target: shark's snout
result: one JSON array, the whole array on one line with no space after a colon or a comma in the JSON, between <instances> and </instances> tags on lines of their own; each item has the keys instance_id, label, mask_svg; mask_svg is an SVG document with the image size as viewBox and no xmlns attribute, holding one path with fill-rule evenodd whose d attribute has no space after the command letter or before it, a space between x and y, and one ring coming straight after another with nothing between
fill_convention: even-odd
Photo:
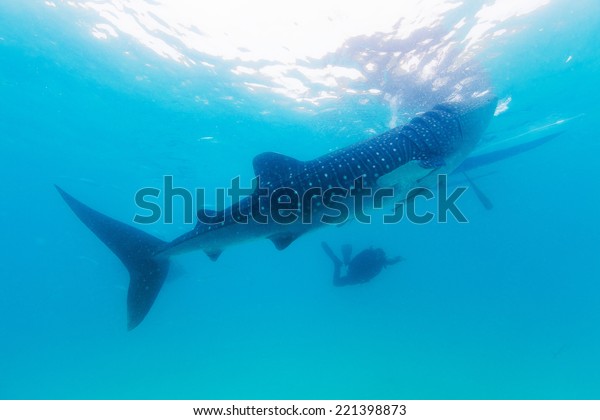
<instances>
[{"instance_id":1,"label":"shark's snout","mask_svg":"<svg viewBox=\"0 0 600 420\"><path fill-rule=\"evenodd\" d=\"M468 142L472 142L476 143L481 137L488 126L493 116L497 106L498 98L494 95L489 93L478 97L471 98L460 103L457 115L461 128L463 139Z\"/></svg>"}]
</instances>

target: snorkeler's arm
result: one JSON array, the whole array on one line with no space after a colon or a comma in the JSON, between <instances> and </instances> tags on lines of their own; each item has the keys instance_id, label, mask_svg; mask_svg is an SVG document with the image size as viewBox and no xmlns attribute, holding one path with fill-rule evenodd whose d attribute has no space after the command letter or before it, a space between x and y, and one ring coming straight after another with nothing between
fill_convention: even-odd
<instances>
[{"instance_id":1,"label":"snorkeler's arm","mask_svg":"<svg viewBox=\"0 0 600 420\"><path fill-rule=\"evenodd\" d=\"M342 258L343 264L348 265L350 264L352 255L352 245L348 244L344 244L346 245L343 245L341 250L342 252Z\"/></svg>"},{"instance_id":2,"label":"snorkeler's arm","mask_svg":"<svg viewBox=\"0 0 600 420\"><path fill-rule=\"evenodd\" d=\"M393 265L397 263L401 262L405 260L406 259L401 256L396 256L398 257L388 258L386 260L386 264L384 265Z\"/></svg>"}]
</instances>

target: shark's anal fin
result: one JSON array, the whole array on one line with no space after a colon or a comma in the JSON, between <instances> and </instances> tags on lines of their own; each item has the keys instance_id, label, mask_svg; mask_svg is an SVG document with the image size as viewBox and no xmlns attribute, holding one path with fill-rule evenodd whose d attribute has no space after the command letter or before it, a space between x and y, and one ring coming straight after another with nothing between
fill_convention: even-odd
<instances>
[{"instance_id":1,"label":"shark's anal fin","mask_svg":"<svg viewBox=\"0 0 600 420\"><path fill-rule=\"evenodd\" d=\"M282 250L288 247L293 241L297 239L300 235L292 233L280 233L278 234L272 235L268 237L273 243L277 250Z\"/></svg>"},{"instance_id":2,"label":"shark's anal fin","mask_svg":"<svg viewBox=\"0 0 600 420\"><path fill-rule=\"evenodd\" d=\"M214 262L217 261L217 260L222 253L222 250L215 250L211 251L205 251L206 255L208 256L210 260Z\"/></svg>"},{"instance_id":3,"label":"shark's anal fin","mask_svg":"<svg viewBox=\"0 0 600 420\"><path fill-rule=\"evenodd\" d=\"M275 185L278 179L286 179L289 174L296 174L302 170L303 162L291 157L285 155L272 152L258 154L253 160L254 173L260 178L260 182L262 186Z\"/></svg>"}]
</instances>

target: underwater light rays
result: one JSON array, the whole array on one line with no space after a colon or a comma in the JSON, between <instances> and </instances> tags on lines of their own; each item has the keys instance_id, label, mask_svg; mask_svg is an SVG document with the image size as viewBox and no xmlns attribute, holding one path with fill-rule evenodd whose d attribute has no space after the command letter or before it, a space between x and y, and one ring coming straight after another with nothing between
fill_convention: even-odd
<instances>
[{"instance_id":1,"label":"underwater light rays","mask_svg":"<svg viewBox=\"0 0 600 420\"><path fill-rule=\"evenodd\" d=\"M506 22L532 12L547 4L550 0L523 0L517 3L501 1L476 5L459 1L433 0L399 2L393 5L383 0L374 0L368 4L338 0L327 2L309 2L285 6L275 0L256 4L238 0L210 3L179 0L158 0L150 2L144 0L67 1L60 3L94 12L100 20L90 24L90 34L102 42L122 36L130 37L160 57L190 67L213 68L220 63L250 91L265 90L298 103L301 108L306 104L317 107L350 95L360 104L369 103L370 97L383 94L382 98L402 97L395 102L414 108L427 107L430 103L449 98L478 78L473 75L479 70L468 69L467 65L487 40L516 32L517 28L507 29ZM415 96L416 90L431 93L427 103Z\"/></svg>"}]
</instances>

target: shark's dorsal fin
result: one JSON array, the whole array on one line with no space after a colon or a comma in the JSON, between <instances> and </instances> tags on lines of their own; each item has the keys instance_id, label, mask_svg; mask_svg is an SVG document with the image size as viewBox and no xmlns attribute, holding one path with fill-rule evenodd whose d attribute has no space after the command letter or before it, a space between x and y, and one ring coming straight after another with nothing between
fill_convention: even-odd
<instances>
[{"instance_id":1,"label":"shark's dorsal fin","mask_svg":"<svg viewBox=\"0 0 600 420\"><path fill-rule=\"evenodd\" d=\"M266 183L277 179L286 178L290 174L295 174L301 171L303 163L296 159L282 154L271 152L266 152L258 155L253 159L253 165L255 174L261 178L261 184L265 185Z\"/></svg>"},{"instance_id":2,"label":"shark's dorsal fin","mask_svg":"<svg viewBox=\"0 0 600 420\"><path fill-rule=\"evenodd\" d=\"M297 239L300 235L292 233L280 233L267 237L272 241L275 246L277 250L282 250L288 247L293 241Z\"/></svg>"}]
</instances>

